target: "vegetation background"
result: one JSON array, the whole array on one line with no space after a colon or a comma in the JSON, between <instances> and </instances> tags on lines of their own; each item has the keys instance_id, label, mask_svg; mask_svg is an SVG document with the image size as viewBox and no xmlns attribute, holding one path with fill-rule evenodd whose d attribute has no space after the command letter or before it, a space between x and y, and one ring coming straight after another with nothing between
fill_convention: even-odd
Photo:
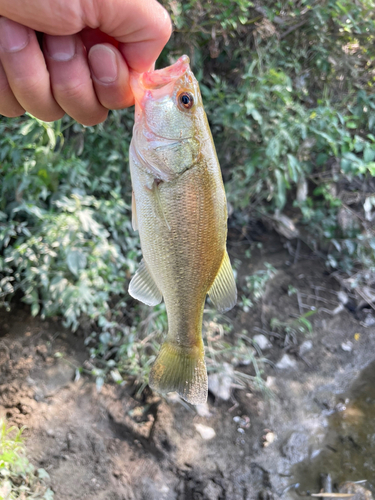
<instances>
[{"instance_id":1,"label":"vegetation background","mask_svg":"<svg viewBox=\"0 0 375 500\"><path fill-rule=\"evenodd\" d=\"M192 67L199 81L222 168L232 214L229 224L243 234L260 221L267 222L287 238L298 237L325 260L330 272L335 272L347 289L370 286L375 282L375 180L375 2L371 0L327 0L269 1L227 0L197 1L163 0L172 17L175 30L157 65L162 68L184 53L190 55ZM131 109L112 112L106 122L95 127L83 127L66 117L56 123L44 123L30 116L13 119L0 118L0 303L8 309L18 299L29 304L33 315L63 317L65 325L75 330L83 324L88 332L87 341L99 389L108 373L117 383L130 374L143 387L158 348L160 334L166 329L166 317L163 305L151 310L133 301L127 293L128 283L140 259L139 237L131 228L131 191L128 157L134 115ZM273 271L268 267L263 273L247 278L247 289L241 292L240 308L250 308ZM234 348L239 355L252 356L243 338L234 346L223 342L218 353L208 349L212 370ZM310 326L306 318L300 326ZM254 381L261 381L257 370Z\"/></svg>"}]
</instances>

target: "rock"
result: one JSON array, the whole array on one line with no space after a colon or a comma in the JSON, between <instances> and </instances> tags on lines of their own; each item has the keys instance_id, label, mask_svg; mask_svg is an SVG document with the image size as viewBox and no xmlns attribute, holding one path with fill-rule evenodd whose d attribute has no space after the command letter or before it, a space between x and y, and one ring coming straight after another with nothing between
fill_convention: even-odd
<instances>
[{"instance_id":1,"label":"rock","mask_svg":"<svg viewBox=\"0 0 375 500\"><path fill-rule=\"evenodd\" d=\"M276 365L276 368L281 369L296 369L297 367L297 361L291 357L287 354L284 354L281 359L280 359Z\"/></svg>"},{"instance_id":2,"label":"rock","mask_svg":"<svg viewBox=\"0 0 375 500\"><path fill-rule=\"evenodd\" d=\"M311 340L306 340L300 345L299 350L299 354L302 356L306 354L308 352L313 348L313 344Z\"/></svg>"},{"instance_id":3,"label":"rock","mask_svg":"<svg viewBox=\"0 0 375 500\"><path fill-rule=\"evenodd\" d=\"M341 344L341 349L346 352L351 352L353 348L353 343L350 341L346 341Z\"/></svg>"},{"instance_id":4,"label":"rock","mask_svg":"<svg viewBox=\"0 0 375 500\"><path fill-rule=\"evenodd\" d=\"M230 392L232 384L234 370L233 366L227 363L223 363L224 370L220 372L211 374L208 377L208 389L214 396L226 401L230 399Z\"/></svg>"},{"instance_id":5,"label":"rock","mask_svg":"<svg viewBox=\"0 0 375 500\"><path fill-rule=\"evenodd\" d=\"M351 482L345 482L339 486L339 492L342 493L350 494L354 494L354 496L349 500L373 500L373 496L371 492L359 484L358 484Z\"/></svg>"},{"instance_id":6,"label":"rock","mask_svg":"<svg viewBox=\"0 0 375 500\"><path fill-rule=\"evenodd\" d=\"M308 457L309 451L308 435L302 432L293 432L285 444L283 445L282 450L283 455L293 464L299 463Z\"/></svg>"},{"instance_id":7,"label":"rock","mask_svg":"<svg viewBox=\"0 0 375 500\"><path fill-rule=\"evenodd\" d=\"M195 408L198 415L202 417L208 418L212 416L211 411L210 413L209 407L207 403L203 403L201 404L195 405Z\"/></svg>"},{"instance_id":8,"label":"rock","mask_svg":"<svg viewBox=\"0 0 375 500\"><path fill-rule=\"evenodd\" d=\"M341 303L345 305L346 304L349 302L349 298L347 294L343 291L339 291L337 295L338 299Z\"/></svg>"},{"instance_id":9,"label":"rock","mask_svg":"<svg viewBox=\"0 0 375 500\"><path fill-rule=\"evenodd\" d=\"M263 447L265 448L267 447L275 441L277 437L276 438L276 434L272 431L268 431L263 437Z\"/></svg>"},{"instance_id":10,"label":"rock","mask_svg":"<svg viewBox=\"0 0 375 500\"><path fill-rule=\"evenodd\" d=\"M263 350L268 349L272 347L272 343L270 342L268 338L261 334L258 334L254 336L253 339L262 351Z\"/></svg>"},{"instance_id":11,"label":"rock","mask_svg":"<svg viewBox=\"0 0 375 500\"><path fill-rule=\"evenodd\" d=\"M216 433L214 429L210 427L206 426L202 424L194 424L195 427L197 431L201 436L204 440L209 440L213 439L216 435Z\"/></svg>"},{"instance_id":12,"label":"rock","mask_svg":"<svg viewBox=\"0 0 375 500\"><path fill-rule=\"evenodd\" d=\"M372 326L375 324L375 318L371 313L367 315L366 316L363 322L362 321L363 326L367 327Z\"/></svg>"},{"instance_id":13,"label":"rock","mask_svg":"<svg viewBox=\"0 0 375 500\"><path fill-rule=\"evenodd\" d=\"M241 428L246 429L250 427L251 423L250 422L250 418L246 415L242 415L244 416L237 416L233 417L233 421L238 424Z\"/></svg>"}]
</instances>

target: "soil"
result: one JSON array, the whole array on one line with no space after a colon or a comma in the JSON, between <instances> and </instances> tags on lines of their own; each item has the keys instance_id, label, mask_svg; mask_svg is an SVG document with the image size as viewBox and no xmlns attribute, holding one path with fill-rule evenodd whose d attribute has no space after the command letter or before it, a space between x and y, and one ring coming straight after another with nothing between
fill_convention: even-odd
<instances>
[{"instance_id":1,"label":"soil","mask_svg":"<svg viewBox=\"0 0 375 500\"><path fill-rule=\"evenodd\" d=\"M82 333L75 334L63 328L58 320L32 318L27 308L18 305L10 312L0 311L0 415L19 426L26 425L27 451L31 462L48 470L55 499L126 500L194 500L235 500L295 498L320 489L321 473L330 473L334 483L367 479L366 488L375 490L375 463L369 459L375 448L375 429L368 425L375 403L373 384L375 368L375 327L365 327L364 317L370 317L372 309L364 307L360 312L354 296L344 308L338 299L339 283L330 275L322 262L301 244L295 254L296 243L281 240L273 234L262 235L263 247L248 260L244 256L246 245L231 245L230 257L242 259L239 277L254 273L268 262L277 269L276 275L268 282L264 298L246 313L238 307L230 314L234 329L232 335L247 329L250 337L262 330L273 345L262 353L271 363L267 365L264 377L273 395L270 399L255 391L233 388L230 401L222 401L210 394L205 416L174 398L163 399L147 390L138 398L131 383L121 386L107 382L98 394L93 378L86 376L76 377L76 367L83 365L89 357ZM290 320L308 311L315 306L316 313L309 318L313 326L312 334L298 335L297 341L285 346L283 340L269 331L270 319ZM213 439L204 440L195 425L202 424L215 430ZM288 367L276 366L286 353ZM298 290L298 294L288 294L291 286Z\"/></svg>"}]
</instances>

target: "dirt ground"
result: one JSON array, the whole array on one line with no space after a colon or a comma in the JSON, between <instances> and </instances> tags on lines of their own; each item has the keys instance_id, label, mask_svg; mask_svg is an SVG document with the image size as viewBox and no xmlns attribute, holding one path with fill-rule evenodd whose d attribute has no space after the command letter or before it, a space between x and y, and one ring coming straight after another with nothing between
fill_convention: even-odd
<instances>
[{"instance_id":1,"label":"dirt ground","mask_svg":"<svg viewBox=\"0 0 375 500\"><path fill-rule=\"evenodd\" d=\"M367 488L375 490L375 462L371 455L375 450L375 427L368 426L375 407L374 381L375 376L375 327L363 321L373 313L365 306L359 309L354 297L338 313L340 285L328 274L324 264L302 245L295 256L296 242L286 243L270 234L263 236L263 250L256 251L251 259L244 259L244 246L231 245L230 256L244 261L238 276L254 273L268 262L277 269L277 274L269 281L263 300L246 314L238 306L231 314L234 327L233 335L245 328L252 335L262 330L273 345L262 354L273 363L267 364L265 376L272 398L245 390L233 389L230 401L222 401L210 394L205 416L175 400L165 400L147 390L138 399L131 384L122 387L108 382L98 394L93 378L83 376L75 381L75 367L82 366L88 356L82 333L74 334L63 328L58 321L32 318L26 307L17 306L9 313L0 310L0 416L6 416L10 422L26 426L28 456L35 465L48 471L56 500L75 499L106 500L194 500L235 500L303 498L307 493L320 491L320 473L331 473L334 484L347 480L367 480ZM316 307L316 314L310 317L314 333L298 337L297 344L285 347L281 339L270 334L270 321L274 316L284 321L309 310L304 305ZM215 430L213 439L204 440L195 425L202 424ZM299 290L299 296L287 294L290 285Z\"/></svg>"}]
</instances>

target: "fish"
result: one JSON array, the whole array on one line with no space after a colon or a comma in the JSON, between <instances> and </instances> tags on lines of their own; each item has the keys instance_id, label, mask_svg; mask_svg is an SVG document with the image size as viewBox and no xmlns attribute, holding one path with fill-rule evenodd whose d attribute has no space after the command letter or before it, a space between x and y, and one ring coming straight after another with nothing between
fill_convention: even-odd
<instances>
[{"instance_id":1,"label":"fish","mask_svg":"<svg viewBox=\"0 0 375 500\"><path fill-rule=\"evenodd\" d=\"M185 54L169 67L142 73L130 73L130 84L135 100L135 120L129 154L132 188L132 222L134 230L138 230L143 258L129 285L129 295L150 306L155 306L164 299L168 321L168 332L150 372L149 384L152 389L162 394L177 392L180 397L191 404L201 404L207 401L208 386L202 334L203 311L207 294L215 308L221 312L230 310L237 302L237 288L226 245L227 235L227 202L219 163L207 118L203 106L199 85L190 68L189 58Z\"/></svg>"}]
</instances>

